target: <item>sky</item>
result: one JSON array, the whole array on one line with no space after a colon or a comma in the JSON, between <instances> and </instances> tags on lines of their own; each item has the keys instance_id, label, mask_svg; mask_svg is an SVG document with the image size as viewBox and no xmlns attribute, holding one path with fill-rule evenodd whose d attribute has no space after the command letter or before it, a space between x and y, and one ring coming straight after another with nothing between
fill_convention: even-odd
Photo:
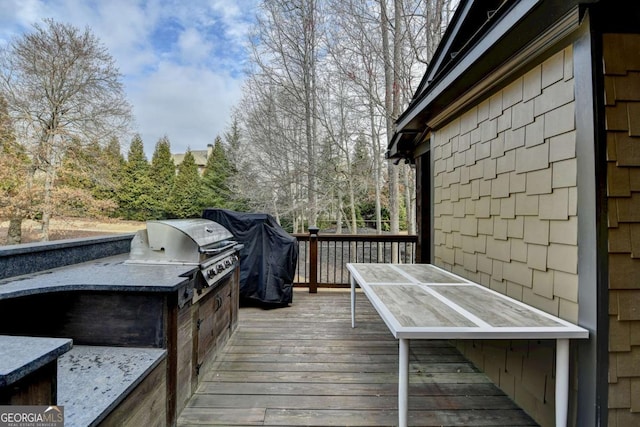
<instances>
[{"instance_id":1,"label":"sky","mask_svg":"<svg viewBox=\"0 0 640 427\"><path fill-rule=\"evenodd\" d=\"M59 22L70 24L83 31L87 26L109 51L121 73L128 101L132 104L135 121L132 131L141 135L147 155L150 160L157 141L164 136L169 137L172 153L184 153L187 149L204 150L219 134L222 138L231 121L231 115L241 96L245 65L247 43L257 0L0 0L0 46L32 29L34 23L43 24L43 19L51 18ZM131 137L122 142L125 152Z\"/></svg>"}]
</instances>

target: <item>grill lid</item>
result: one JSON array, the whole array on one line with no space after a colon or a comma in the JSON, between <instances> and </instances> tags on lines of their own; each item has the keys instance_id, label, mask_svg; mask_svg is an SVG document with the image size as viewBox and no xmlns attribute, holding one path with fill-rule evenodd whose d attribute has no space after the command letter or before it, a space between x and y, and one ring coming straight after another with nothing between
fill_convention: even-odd
<instances>
[{"instance_id":1,"label":"grill lid","mask_svg":"<svg viewBox=\"0 0 640 427\"><path fill-rule=\"evenodd\" d=\"M147 221L147 229L150 249L155 250L160 250L174 244L170 239L175 238L176 231L183 233L194 241L200 249L225 240L233 238L233 235L225 228L221 225L211 220L200 218L192 219L165 220L151 221Z\"/></svg>"},{"instance_id":2,"label":"grill lid","mask_svg":"<svg viewBox=\"0 0 640 427\"><path fill-rule=\"evenodd\" d=\"M147 221L147 228L138 232L131 242L131 249L128 263L175 263L198 264L211 256L216 255L227 250L231 250L235 243L227 240L233 238L233 234L221 225L209 219L197 218L190 219Z\"/></svg>"}]
</instances>

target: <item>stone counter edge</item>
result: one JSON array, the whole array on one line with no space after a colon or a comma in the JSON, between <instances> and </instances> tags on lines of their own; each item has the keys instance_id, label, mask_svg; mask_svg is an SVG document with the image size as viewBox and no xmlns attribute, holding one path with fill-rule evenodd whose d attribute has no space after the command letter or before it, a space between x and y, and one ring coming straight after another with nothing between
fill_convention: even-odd
<instances>
[{"instance_id":1,"label":"stone counter edge","mask_svg":"<svg viewBox=\"0 0 640 427\"><path fill-rule=\"evenodd\" d=\"M55 360L63 354L69 351L72 347L72 340L64 338L29 337L0 335L0 346L9 354L4 356L0 364L7 362L6 357L22 357L22 360L12 363L13 366L9 368L3 368L0 372L0 387L6 387L15 383L38 369ZM26 352L21 350L28 348L28 353L33 355L25 357ZM34 345L41 347L34 351Z\"/></svg>"},{"instance_id":2,"label":"stone counter edge","mask_svg":"<svg viewBox=\"0 0 640 427\"><path fill-rule=\"evenodd\" d=\"M5 246L0 247L0 279L9 278L93 260L129 252L134 233L129 233L106 236L74 239L67 239L49 242L42 242Z\"/></svg>"}]
</instances>

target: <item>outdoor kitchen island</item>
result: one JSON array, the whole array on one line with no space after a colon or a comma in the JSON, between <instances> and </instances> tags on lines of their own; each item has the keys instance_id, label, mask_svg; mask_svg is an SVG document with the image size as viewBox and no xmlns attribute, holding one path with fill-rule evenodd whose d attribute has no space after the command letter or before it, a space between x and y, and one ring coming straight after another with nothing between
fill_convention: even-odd
<instances>
[{"instance_id":1,"label":"outdoor kitchen island","mask_svg":"<svg viewBox=\"0 0 640 427\"><path fill-rule=\"evenodd\" d=\"M231 262L217 272L217 280L209 285L201 278L203 273L198 266L183 264L128 264L129 254L122 254L0 280L0 335L68 338L73 340L73 348L58 359L58 405L64 405L68 425L140 425L142 419L146 425L174 425L178 414L190 397L200 381L199 372L211 366L218 351L230 336L237 322L239 264ZM88 417L87 411L95 411Z\"/></svg>"}]
</instances>

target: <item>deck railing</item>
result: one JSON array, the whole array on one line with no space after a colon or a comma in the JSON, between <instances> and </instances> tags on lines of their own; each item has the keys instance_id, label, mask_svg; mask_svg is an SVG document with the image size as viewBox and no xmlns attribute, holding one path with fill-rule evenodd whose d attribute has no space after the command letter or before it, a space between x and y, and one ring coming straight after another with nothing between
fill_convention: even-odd
<instances>
[{"instance_id":1,"label":"deck railing","mask_svg":"<svg viewBox=\"0 0 640 427\"><path fill-rule=\"evenodd\" d=\"M349 287L349 274L345 265L350 262L373 263L414 263L417 239L416 235L342 234L320 234L317 228L310 228L308 234L293 234L297 238L298 248L298 259L294 286L309 286L309 293L316 293L318 287Z\"/></svg>"}]
</instances>

